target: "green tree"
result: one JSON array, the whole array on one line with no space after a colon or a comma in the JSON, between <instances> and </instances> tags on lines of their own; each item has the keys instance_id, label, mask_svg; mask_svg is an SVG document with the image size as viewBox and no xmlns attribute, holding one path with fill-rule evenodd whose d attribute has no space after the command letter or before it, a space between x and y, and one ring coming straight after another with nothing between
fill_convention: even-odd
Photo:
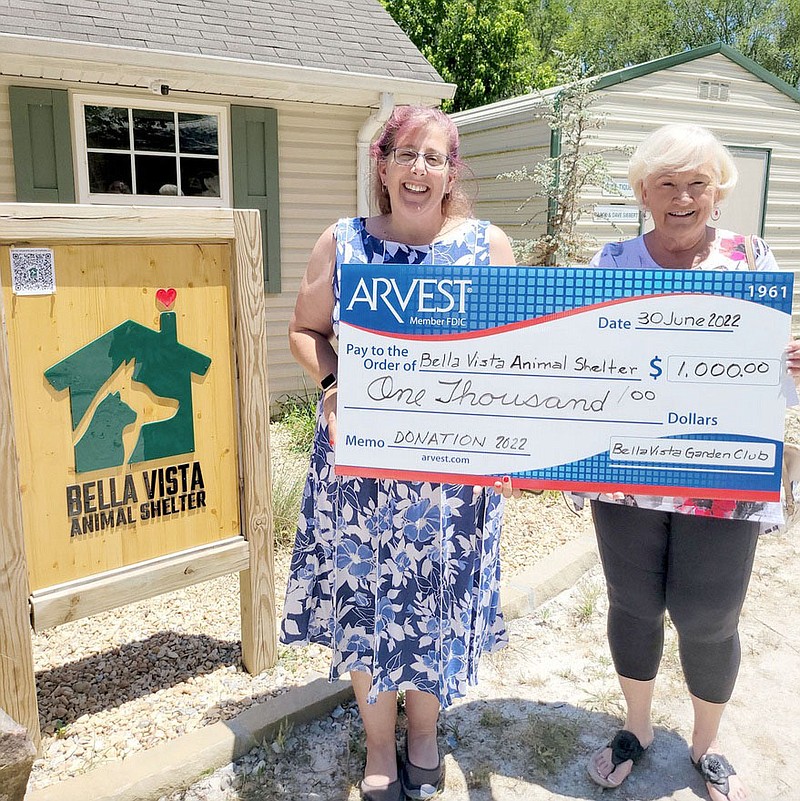
<instances>
[{"instance_id":1,"label":"green tree","mask_svg":"<svg viewBox=\"0 0 800 801\"><path fill-rule=\"evenodd\" d=\"M446 111L456 111L499 100L528 90L533 81L536 52L524 13L526 4L521 0L382 0L383 4L395 20L445 80L457 84L457 90L453 101L442 105Z\"/></svg>"},{"instance_id":2,"label":"green tree","mask_svg":"<svg viewBox=\"0 0 800 801\"><path fill-rule=\"evenodd\" d=\"M443 0L381 0L382 4L390 14L395 21L423 54L430 60L429 54L436 49L437 32L447 15L447 3Z\"/></svg>"},{"instance_id":3,"label":"green tree","mask_svg":"<svg viewBox=\"0 0 800 801\"><path fill-rule=\"evenodd\" d=\"M586 69L579 57L557 53L557 77L562 87L556 92L542 95L540 112L559 141L558 154L539 161L530 171L525 167L499 175L498 179L532 182L533 190L524 205L536 198L547 200L547 231L534 239L514 241L514 251L519 263L558 265L572 264L583 261L587 250L596 243L594 239L580 232L579 222L592 206L583 200L584 189L590 185L603 187L613 192L618 191L611 178L604 151L587 150L591 132L605 125L604 117L592 112L594 79L586 77Z\"/></svg>"},{"instance_id":4,"label":"green tree","mask_svg":"<svg viewBox=\"0 0 800 801\"><path fill-rule=\"evenodd\" d=\"M675 11L671 0L575 0L571 3L572 25L556 41L557 47L567 54L579 57L591 63L598 72L608 72L622 67L644 62L685 49L683 41L675 32Z\"/></svg>"},{"instance_id":5,"label":"green tree","mask_svg":"<svg viewBox=\"0 0 800 801\"><path fill-rule=\"evenodd\" d=\"M721 41L733 47L794 86L800 82L800 0L715 0L703 2L699 0L680 0L676 30L689 47L716 41Z\"/></svg>"},{"instance_id":6,"label":"green tree","mask_svg":"<svg viewBox=\"0 0 800 801\"><path fill-rule=\"evenodd\" d=\"M570 28L573 22L566 0L534 0L529 2L526 14L526 21L536 50L538 54L537 65L532 78L532 88L543 89L558 84L557 72L558 68L557 43Z\"/></svg>"},{"instance_id":7,"label":"green tree","mask_svg":"<svg viewBox=\"0 0 800 801\"><path fill-rule=\"evenodd\" d=\"M568 0L571 23L554 41L557 48L590 61L599 72L607 72L719 41L731 46L796 87L800 76L800 0Z\"/></svg>"},{"instance_id":8,"label":"green tree","mask_svg":"<svg viewBox=\"0 0 800 801\"><path fill-rule=\"evenodd\" d=\"M722 40L794 86L800 85L800 0L380 0L392 16L444 79L458 86L454 100L443 107L449 111L460 110L559 84L557 50L579 58L584 66L591 64L600 74Z\"/></svg>"},{"instance_id":9,"label":"green tree","mask_svg":"<svg viewBox=\"0 0 800 801\"><path fill-rule=\"evenodd\" d=\"M744 54L750 56L754 54L762 37L772 38L778 31L776 26L780 24L783 10L783 0L675 0L675 20L676 32L688 48L719 41L734 47Z\"/></svg>"},{"instance_id":10,"label":"green tree","mask_svg":"<svg viewBox=\"0 0 800 801\"><path fill-rule=\"evenodd\" d=\"M796 88L800 88L800 0L789 0L784 7L783 25L774 47L764 48L765 52L756 54L755 58L761 65L778 75Z\"/></svg>"}]
</instances>

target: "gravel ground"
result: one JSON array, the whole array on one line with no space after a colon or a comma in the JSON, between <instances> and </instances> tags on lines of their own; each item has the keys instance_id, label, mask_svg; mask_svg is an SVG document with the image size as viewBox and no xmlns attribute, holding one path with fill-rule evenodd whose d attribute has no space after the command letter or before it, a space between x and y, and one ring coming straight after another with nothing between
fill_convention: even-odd
<instances>
[{"instance_id":1,"label":"gravel ground","mask_svg":"<svg viewBox=\"0 0 800 801\"><path fill-rule=\"evenodd\" d=\"M29 787L40 788L220 720L229 719L250 706L304 683L311 674L328 673L328 651L318 646L280 648L277 666L255 677L241 670L238 576L231 575L61 626L33 636L43 755L34 765ZM528 567L565 542L591 530L588 510L576 515L558 492L512 500L507 507L501 554L505 579ZM308 757L323 775L330 760L340 760L344 741L355 766L336 773L339 782L347 782L360 771L360 725L354 710L347 707L305 729L322 732L320 747ZM242 777L271 775L274 787L282 786L281 760L274 757L297 745L290 736L254 752L208 779L220 789L248 786ZM280 613L289 555L284 547L276 552L276 594ZM787 440L800 443L800 416L793 410L787 418ZM284 454L285 432L273 425L273 454ZM284 476L296 466L293 459L279 455L275 473ZM517 628L526 636L527 627L536 623L512 622L512 638ZM295 797L329 799L313 793ZM196 795L187 798L216 798L210 790L208 796Z\"/></svg>"},{"instance_id":2,"label":"gravel ground","mask_svg":"<svg viewBox=\"0 0 800 801\"><path fill-rule=\"evenodd\" d=\"M622 722L621 695L608 651L605 632L606 595L601 570L596 565L569 590L540 607L534 614L509 622L510 647L483 659L479 684L440 717L439 740L446 768L445 801L561 801L614 798L620 801L697 801L708 797L701 780L688 760L688 740L691 734L691 708L682 675L674 628L667 626L664 652L654 700L655 741L622 788L608 793L588 780L585 765L590 754L605 743ZM792 756L800 746L800 698L794 689L800 679L800 549L797 524L790 531L762 537L741 625L743 659L738 685L721 725L722 748L752 791L752 801L795 801L800 795L800 767ZM286 731L184 790L165 796L162 801L356 801L364 758L362 725L352 702L315 721ZM402 745L405 720L400 714L398 743Z\"/></svg>"},{"instance_id":3,"label":"gravel ground","mask_svg":"<svg viewBox=\"0 0 800 801\"><path fill-rule=\"evenodd\" d=\"M277 666L255 677L241 669L238 575L230 575L64 625L32 636L42 734L42 756L34 765L29 787L40 788L209 724L235 716L244 709L305 682L310 673L328 673L328 650L314 645L298 648L280 647ZM566 541L589 530L589 513L574 514L558 492L526 497L508 503L502 547L503 570L506 577L526 568ZM276 593L280 612L289 556L287 549L279 547L276 556ZM272 426L273 454L284 454L285 437L280 427ZM278 456L275 473L284 478L295 466L291 457Z\"/></svg>"}]
</instances>

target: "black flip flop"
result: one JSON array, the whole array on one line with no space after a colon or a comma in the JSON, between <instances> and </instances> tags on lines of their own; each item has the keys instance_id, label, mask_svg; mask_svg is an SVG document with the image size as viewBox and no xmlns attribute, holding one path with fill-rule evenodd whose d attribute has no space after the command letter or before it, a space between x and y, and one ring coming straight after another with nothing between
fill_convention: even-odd
<instances>
[{"instance_id":1,"label":"black flip flop","mask_svg":"<svg viewBox=\"0 0 800 801\"><path fill-rule=\"evenodd\" d=\"M690 758L695 768L700 774L705 782L710 784L727 798L730 792L729 777L737 774L730 762L724 756L716 754L705 754L698 760L691 759L691 752Z\"/></svg>"},{"instance_id":2,"label":"black flip flop","mask_svg":"<svg viewBox=\"0 0 800 801\"><path fill-rule=\"evenodd\" d=\"M621 729L615 735L611 741L593 754L587 766L587 770L590 777L596 784L608 788L614 788L620 785L609 781L607 777L603 777L594 766L595 757L598 752L610 748L612 753L611 758L613 766L612 773L621 764L629 760L635 765L646 752L636 735L627 730Z\"/></svg>"}]
</instances>

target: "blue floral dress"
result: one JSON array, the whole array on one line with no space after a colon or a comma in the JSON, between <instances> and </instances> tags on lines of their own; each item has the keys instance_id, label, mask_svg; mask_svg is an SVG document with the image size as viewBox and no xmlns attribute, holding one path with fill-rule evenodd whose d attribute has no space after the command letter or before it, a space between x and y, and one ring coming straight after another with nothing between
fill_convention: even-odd
<instances>
[{"instance_id":1,"label":"blue floral dress","mask_svg":"<svg viewBox=\"0 0 800 801\"><path fill-rule=\"evenodd\" d=\"M332 648L331 680L352 669L370 672L373 678L368 700L372 703L381 691L416 689L434 694L445 708L477 681L478 664L483 652L496 650L508 642L499 605L499 539L502 523L502 498L490 490L473 495L473 486L335 477L334 459L320 405L309 471L303 495L284 608L281 637L283 643L321 643ZM338 333L340 267L344 263L383 263L490 264L486 222L471 220L429 246L412 246L380 240L367 233L362 218L340 220L335 227L336 253L333 326Z\"/></svg>"}]
</instances>

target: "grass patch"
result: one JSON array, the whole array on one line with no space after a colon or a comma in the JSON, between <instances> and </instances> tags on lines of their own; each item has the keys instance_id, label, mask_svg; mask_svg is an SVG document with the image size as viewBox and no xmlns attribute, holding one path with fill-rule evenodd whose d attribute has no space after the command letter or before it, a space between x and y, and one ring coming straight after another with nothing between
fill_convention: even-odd
<instances>
[{"instance_id":1,"label":"grass patch","mask_svg":"<svg viewBox=\"0 0 800 801\"><path fill-rule=\"evenodd\" d=\"M480 720L480 725L489 728L503 728L509 723L508 719L500 712L493 708L489 708L482 713Z\"/></svg>"},{"instance_id":2,"label":"grass patch","mask_svg":"<svg viewBox=\"0 0 800 801\"><path fill-rule=\"evenodd\" d=\"M449 719L442 722L441 720L438 728L445 736L451 746L454 747L462 741L462 735L458 723L455 719Z\"/></svg>"},{"instance_id":3,"label":"grass patch","mask_svg":"<svg viewBox=\"0 0 800 801\"><path fill-rule=\"evenodd\" d=\"M273 734L271 746L272 750L276 753L283 753L286 749L288 740L293 729L293 724L286 718L282 718Z\"/></svg>"},{"instance_id":4,"label":"grass patch","mask_svg":"<svg viewBox=\"0 0 800 801\"><path fill-rule=\"evenodd\" d=\"M574 613L578 624L587 625L597 610L597 605L603 593L603 587L599 582L588 581L579 585Z\"/></svg>"},{"instance_id":5,"label":"grass patch","mask_svg":"<svg viewBox=\"0 0 800 801\"><path fill-rule=\"evenodd\" d=\"M561 717L550 719L537 715L531 715L520 739L531 758L537 771L547 775L555 775L579 752L579 727L577 721Z\"/></svg>"},{"instance_id":6,"label":"grass patch","mask_svg":"<svg viewBox=\"0 0 800 801\"><path fill-rule=\"evenodd\" d=\"M467 771L465 776L467 789L478 789L489 788L491 777L493 773L492 767L483 763L478 765L474 768Z\"/></svg>"},{"instance_id":7,"label":"grass patch","mask_svg":"<svg viewBox=\"0 0 800 801\"><path fill-rule=\"evenodd\" d=\"M620 698L620 692L619 688L604 687L591 691L586 691L586 699L585 704L591 711L602 712L611 715L619 716L623 710Z\"/></svg>"},{"instance_id":8,"label":"grass patch","mask_svg":"<svg viewBox=\"0 0 800 801\"><path fill-rule=\"evenodd\" d=\"M273 515L273 528L276 547L283 548L291 547L294 541L300 505L306 476L304 471L300 467L289 464L282 464L279 469L273 469L272 497Z\"/></svg>"},{"instance_id":9,"label":"grass patch","mask_svg":"<svg viewBox=\"0 0 800 801\"><path fill-rule=\"evenodd\" d=\"M288 449L295 454L310 455L316 426L316 414L317 398L299 395L288 397L280 403L279 410L275 417L275 421L281 423L289 436Z\"/></svg>"},{"instance_id":10,"label":"grass patch","mask_svg":"<svg viewBox=\"0 0 800 801\"><path fill-rule=\"evenodd\" d=\"M308 461L311 453L316 423L316 397L308 398L299 395L289 397L282 401L273 420L273 433L280 445L273 440L272 485L273 524L276 548L284 549L291 548L294 542L299 510L308 469Z\"/></svg>"}]
</instances>

